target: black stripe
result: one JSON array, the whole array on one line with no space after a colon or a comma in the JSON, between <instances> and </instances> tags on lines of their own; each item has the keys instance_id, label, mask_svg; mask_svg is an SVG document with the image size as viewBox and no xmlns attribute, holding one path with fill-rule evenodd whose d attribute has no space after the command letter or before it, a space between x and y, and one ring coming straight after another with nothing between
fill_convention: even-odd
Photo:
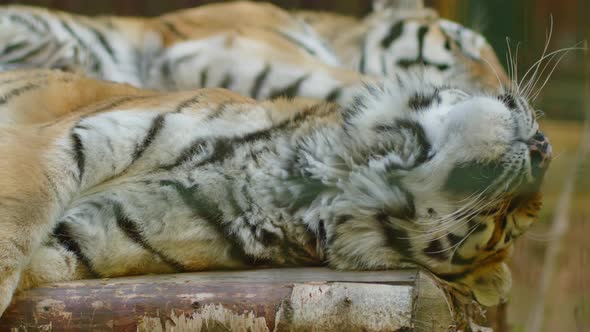
<instances>
[{"instance_id":1,"label":"black stripe","mask_svg":"<svg viewBox=\"0 0 590 332\"><path fill-rule=\"evenodd\" d=\"M417 34L417 36L419 45L418 50L419 52L418 59L421 62L425 61L424 60L424 38L427 33L428 33L429 27L427 26L422 26L418 29Z\"/></svg>"},{"instance_id":2,"label":"black stripe","mask_svg":"<svg viewBox=\"0 0 590 332\"><path fill-rule=\"evenodd\" d=\"M367 97L363 95L355 95L352 102L346 109L343 110L343 118L346 123L351 124L351 119L362 113L366 108L367 101Z\"/></svg>"},{"instance_id":3,"label":"black stripe","mask_svg":"<svg viewBox=\"0 0 590 332\"><path fill-rule=\"evenodd\" d=\"M432 93L427 94L423 92L418 92L411 96L409 100L408 105L412 110L418 111L430 107L435 101L440 104L441 100L438 89L434 89L436 90Z\"/></svg>"},{"instance_id":4,"label":"black stripe","mask_svg":"<svg viewBox=\"0 0 590 332\"><path fill-rule=\"evenodd\" d=\"M171 62L173 63L172 67L174 68L173 72L176 73L180 72L178 68L180 66L185 62L188 61L193 60L198 57L199 53L200 52L192 52L178 58L176 58Z\"/></svg>"},{"instance_id":5,"label":"black stripe","mask_svg":"<svg viewBox=\"0 0 590 332\"><path fill-rule=\"evenodd\" d=\"M470 265L474 263L476 259L476 257L466 258L462 257L459 253L455 253L452 258L451 260L451 264L456 265Z\"/></svg>"},{"instance_id":6,"label":"black stripe","mask_svg":"<svg viewBox=\"0 0 590 332\"><path fill-rule=\"evenodd\" d=\"M404 24L403 20L398 22L392 25L388 33L383 39L381 42L381 46L384 48L389 48L390 45L403 34Z\"/></svg>"},{"instance_id":7,"label":"black stripe","mask_svg":"<svg viewBox=\"0 0 590 332\"><path fill-rule=\"evenodd\" d=\"M163 81L166 82L166 85L172 85L172 78L171 80L172 74L172 66L169 60L165 60L161 65L159 69L160 69L160 77L161 75Z\"/></svg>"},{"instance_id":8,"label":"black stripe","mask_svg":"<svg viewBox=\"0 0 590 332\"><path fill-rule=\"evenodd\" d=\"M318 232L317 236L319 241L319 246L322 250L324 252L328 251L327 250L327 245L328 243L327 238L327 234L324 220L320 220L318 223Z\"/></svg>"},{"instance_id":9,"label":"black stripe","mask_svg":"<svg viewBox=\"0 0 590 332\"><path fill-rule=\"evenodd\" d=\"M20 14L10 14L8 17L9 20L15 23L23 25L31 32L36 33L44 33L38 29L35 25L28 20L27 21L28 16Z\"/></svg>"},{"instance_id":10,"label":"black stripe","mask_svg":"<svg viewBox=\"0 0 590 332\"><path fill-rule=\"evenodd\" d=\"M468 275L473 272L471 269L465 269L467 270L460 272L456 273L452 273L444 274L446 273L437 274L437 276L447 281L448 282L456 282L464 278Z\"/></svg>"},{"instance_id":11,"label":"black stripe","mask_svg":"<svg viewBox=\"0 0 590 332\"><path fill-rule=\"evenodd\" d=\"M412 66L420 63L421 62L417 60L405 59L401 59L397 61L397 65L402 68L405 69L407 69Z\"/></svg>"},{"instance_id":12,"label":"black stripe","mask_svg":"<svg viewBox=\"0 0 590 332\"><path fill-rule=\"evenodd\" d=\"M57 240L60 245L68 251L72 252L76 257L87 269L91 275L95 278L99 278L102 276L95 269L94 271L93 265L89 258L85 256L80 246L76 240L73 236L70 228L66 222L59 222L53 232L53 235Z\"/></svg>"},{"instance_id":13,"label":"black stripe","mask_svg":"<svg viewBox=\"0 0 590 332\"><path fill-rule=\"evenodd\" d=\"M0 97L0 105L3 105L9 102L11 98L17 97L21 95L26 92L41 88L41 84L28 83L27 84L9 91L5 94Z\"/></svg>"},{"instance_id":14,"label":"black stripe","mask_svg":"<svg viewBox=\"0 0 590 332\"><path fill-rule=\"evenodd\" d=\"M231 101L229 102L223 102L219 104L215 110L211 110L210 114L205 118L206 122L220 118L224 116L224 113L228 111L228 107L230 109L233 104Z\"/></svg>"},{"instance_id":15,"label":"black stripe","mask_svg":"<svg viewBox=\"0 0 590 332\"><path fill-rule=\"evenodd\" d=\"M72 131L71 137L74 155L74 159L77 165L79 173L78 174L78 179L81 183L85 170L85 160L84 147L80 135Z\"/></svg>"},{"instance_id":16,"label":"black stripe","mask_svg":"<svg viewBox=\"0 0 590 332\"><path fill-rule=\"evenodd\" d=\"M20 50L21 49L29 45L29 42L25 42L19 42L6 46L3 51L4 54L8 54L14 51Z\"/></svg>"},{"instance_id":17,"label":"black stripe","mask_svg":"<svg viewBox=\"0 0 590 332\"><path fill-rule=\"evenodd\" d=\"M179 104L178 105L175 110L174 113L181 113L184 109L194 105L198 103L200 101L201 97L201 93L198 93L198 94L194 96L189 99L183 101Z\"/></svg>"},{"instance_id":18,"label":"black stripe","mask_svg":"<svg viewBox=\"0 0 590 332\"><path fill-rule=\"evenodd\" d=\"M49 24L46 20L46 19L36 14L30 14L30 15L34 20L42 25L43 25L44 31L45 32L47 32L51 30L51 28Z\"/></svg>"},{"instance_id":19,"label":"black stripe","mask_svg":"<svg viewBox=\"0 0 590 332\"><path fill-rule=\"evenodd\" d=\"M121 203L113 202L113 211L117 224L126 235L130 239L152 254L160 258L164 262L172 267L179 272L183 272L187 270L183 264L169 257L153 247L147 242L138 226L136 222L130 219L124 212Z\"/></svg>"},{"instance_id":20,"label":"black stripe","mask_svg":"<svg viewBox=\"0 0 590 332\"><path fill-rule=\"evenodd\" d=\"M257 75L255 79L254 84L251 90L250 94L253 98L257 99L259 97L260 91L263 85L271 71L271 67L268 63L262 72Z\"/></svg>"},{"instance_id":21,"label":"black stripe","mask_svg":"<svg viewBox=\"0 0 590 332\"><path fill-rule=\"evenodd\" d=\"M181 183L176 181L162 180L160 185L174 188L186 205L199 217L203 220L215 230L221 240L226 240L230 247L229 253L232 258L252 265L256 265L256 259L248 254L244 251L243 244L239 238L224 225L224 217L223 212L217 204L198 191L198 184L188 187Z\"/></svg>"},{"instance_id":22,"label":"black stripe","mask_svg":"<svg viewBox=\"0 0 590 332\"><path fill-rule=\"evenodd\" d=\"M428 160L428 156L432 147L426 134L424 129L418 122L411 120L397 120L396 124L398 128L407 130L411 131L413 136L416 138L420 152L420 153L416 160L417 163L420 164Z\"/></svg>"},{"instance_id":23,"label":"black stripe","mask_svg":"<svg viewBox=\"0 0 590 332\"><path fill-rule=\"evenodd\" d=\"M201 139L197 139L181 152L179 156L172 164L161 167L165 170L170 170L181 166L193 159L200 154L204 153L203 158L200 162L192 166L196 167L221 161L225 159L233 153L233 148L231 140L225 139L218 139L214 141L209 141Z\"/></svg>"},{"instance_id":24,"label":"black stripe","mask_svg":"<svg viewBox=\"0 0 590 332\"><path fill-rule=\"evenodd\" d=\"M317 52L308 46L306 45L301 41L279 30L275 29L271 29L271 32L272 31L279 35L291 43L294 44L299 47L303 48L308 54L313 55L317 55Z\"/></svg>"},{"instance_id":25,"label":"black stripe","mask_svg":"<svg viewBox=\"0 0 590 332\"><path fill-rule=\"evenodd\" d=\"M138 100L146 99L151 97L153 96L125 96L127 97L122 97L90 111L89 113L85 113L84 116L88 116L89 114L98 113L109 110L122 105L128 102Z\"/></svg>"},{"instance_id":26,"label":"black stripe","mask_svg":"<svg viewBox=\"0 0 590 332\"><path fill-rule=\"evenodd\" d=\"M77 42L84 50L86 50L93 60L94 61L92 69L96 71L101 71L102 67L102 63L99 58L89 47L82 39L72 28L68 23L62 20L59 21L64 28Z\"/></svg>"},{"instance_id":27,"label":"black stripe","mask_svg":"<svg viewBox=\"0 0 590 332\"><path fill-rule=\"evenodd\" d=\"M444 46L445 50L450 51L448 52L452 51L450 38L443 32L443 34L445 37L445 41Z\"/></svg>"},{"instance_id":28,"label":"black stripe","mask_svg":"<svg viewBox=\"0 0 590 332\"><path fill-rule=\"evenodd\" d=\"M394 125L389 125L385 124L376 126L374 130L380 133L389 133L394 134L401 133L404 131L409 131L411 136L417 141L417 147L415 148L418 154L416 158L416 164L412 166L415 167L423 163L429 159L429 154L432 147L423 127L417 121L406 119L401 119L396 121ZM375 151L372 151L372 156L379 152L379 150ZM386 148L389 152L389 147L385 147ZM405 134L401 137L407 136Z\"/></svg>"},{"instance_id":29,"label":"black stripe","mask_svg":"<svg viewBox=\"0 0 590 332\"><path fill-rule=\"evenodd\" d=\"M365 74L366 72L366 56L367 58L366 51L366 47L367 49L366 42L367 44L366 39L364 39L361 44L361 53L359 65L359 71L361 74Z\"/></svg>"},{"instance_id":30,"label":"black stripe","mask_svg":"<svg viewBox=\"0 0 590 332\"><path fill-rule=\"evenodd\" d=\"M434 259L438 261L446 261L448 258L448 250L444 250L442 243L439 239L435 239L430 242L428 247L423 250L423 253L429 257Z\"/></svg>"},{"instance_id":31,"label":"black stripe","mask_svg":"<svg viewBox=\"0 0 590 332\"><path fill-rule=\"evenodd\" d=\"M303 82L308 79L309 75L304 75L288 86L282 89L273 90L270 95L269 99L273 99L281 97L292 98L298 95L299 91L300 88Z\"/></svg>"},{"instance_id":32,"label":"black stripe","mask_svg":"<svg viewBox=\"0 0 590 332\"><path fill-rule=\"evenodd\" d=\"M6 64L17 64L25 62L32 57L37 55L43 51L48 47L47 43L40 43L35 47L31 49L24 54L17 58L11 59L7 61L3 62Z\"/></svg>"},{"instance_id":33,"label":"black stripe","mask_svg":"<svg viewBox=\"0 0 590 332\"><path fill-rule=\"evenodd\" d=\"M435 67L439 70L441 71L445 71L449 69L450 65L448 64L431 62L423 59L414 60L410 59L401 59L397 61L397 65L403 68L403 69L407 69L415 65L430 66Z\"/></svg>"},{"instance_id":34,"label":"black stripe","mask_svg":"<svg viewBox=\"0 0 590 332\"><path fill-rule=\"evenodd\" d=\"M185 34L179 31L174 25L174 24L168 21L162 21L162 24L171 32L177 37L181 38L182 39L188 39L188 36Z\"/></svg>"},{"instance_id":35,"label":"black stripe","mask_svg":"<svg viewBox=\"0 0 590 332\"><path fill-rule=\"evenodd\" d=\"M160 114L154 118L150 127L144 139L141 144L137 146L134 152L133 157L133 162L139 159L154 140L163 127L164 125L166 113Z\"/></svg>"},{"instance_id":36,"label":"black stripe","mask_svg":"<svg viewBox=\"0 0 590 332\"><path fill-rule=\"evenodd\" d=\"M486 230L487 228L487 224L485 223L481 223L476 221L475 217L471 218L470 218L468 222L468 229L469 227L471 233L473 234L477 234L482 232Z\"/></svg>"},{"instance_id":37,"label":"black stripe","mask_svg":"<svg viewBox=\"0 0 590 332\"><path fill-rule=\"evenodd\" d=\"M414 256L410 249L412 246L407 232L403 229L399 228L395 228L390 220L390 216L386 212L382 212L375 215L375 219L379 224L382 228L383 234L385 238L385 243L386 247L391 248L401 255L403 259L410 259Z\"/></svg>"},{"instance_id":38,"label":"black stripe","mask_svg":"<svg viewBox=\"0 0 590 332\"><path fill-rule=\"evenodd\" d=\"M337 87L330 91L326 98L326 100L330 102L334 102L338 100L340 97L342 93L342 89L341 87Z\"/></svg>"},{"instance_id":39,"label":"black stripe","mask_svg":"<svg viewBox=\"0 0 590 332\"><path fill-rule=\"evenodd\" d=\"M203 139L197 139L191 143L188 147L184 149L173 163L169 165L161 167L166 170L170 170L177 167L182 165L192 159L196 155L206 152L209 154L209 158L213 151L206 151L208 145L213 144Z\"/></svg>"},{"instance_id":40,"label":"black stripe","mask_svg":"<svg viewBox=\"0 0 590 332\"><path fill-rule=\"evenodd\" d=\"M219 86L220 87L225 89L229 89L233 84L234 83L234 79L231 73L227 73L224 77Z\"/></svg>"},{"instance_id":41,"label":"black stripe","mask_svg":"<svg viewBox=\"0 0 590 332\"><path fill-rule=\"evenodd\" d=\"M208 73L209 69L210 68L206 67L201 71L200 76L200 87L203 88L207 87L208 77Z\"/></svg>"},{"instance_id":42,"label":"black stripe","mask_svg":"<svg viewBox=\"0 0 590 332\"><path fill-rule=\"evenodd\" d=\"M428 61L424 58L424 39L426 34L428 33L429 27L423 26L418 29L417 33L418 45L418 57L415 59L400 59L396 62L398 66L404 69L409 69L410 67L415 65L432 66L436 68L440 71L445 71L450 68L450 64L440 63L436 63Z\"/></svg>"},{"instance_id":43,"label":"black stripe","mask_svg":"<svg viewBox=\"0 0 590 332\"><path fill-rule=\"evenodd\" d=\"M238 146L258 141L271 139L274 133L282 131L291 126L296 126L307 119L309 116L313 116L318 114L317 108L323 104L318 104L304 110L299 113L289 120L282 123L277 126L249 133L241 136L230 138L220 138L209 140L197 139L181 152L178 158L171 165L163 166L162 169L169 170L180 166L191 160L200 153L206 152L209 154L202 160L197 164L193 166L196 167L217 162L221 162L227 158L231 157ZM327 108L328 111L336 111L336 108Z\"/></svg>"},{"instance_id":44,"label":"black stripe","mask_svg":"<svg viewBox=\"0 0 590 332\"><path fill-rule=\"evenodd\" d=\"M453 233L447 233L447 238L449 242L450 246L454 248L456 246L460 244L463 239L464 238Z\"/></svg>"},{"instance_id":45,"label":"black stripe","mask_svg":"<svg viewBox=\"0 0 590 332\"><path fill-rule=\"evenodd\" d=\"M498 98L505 106L511 110L515 110L518 109L518 104L516 100L512 94L506 93L498 97Z\"/></svg>"},{"instance_id":46,"label":"black stripe","mask_svg":"<svg viewBox=\"0 0 590 332\"><path fill-rule=\"evenodd\" d=\"M105 50L113 60L114 62L118 62L117 61L114 50L103 33L98 30L94 28L88 27L88 28L95 36L98 40L100 44Z\"/></svg>"}]
</instances>

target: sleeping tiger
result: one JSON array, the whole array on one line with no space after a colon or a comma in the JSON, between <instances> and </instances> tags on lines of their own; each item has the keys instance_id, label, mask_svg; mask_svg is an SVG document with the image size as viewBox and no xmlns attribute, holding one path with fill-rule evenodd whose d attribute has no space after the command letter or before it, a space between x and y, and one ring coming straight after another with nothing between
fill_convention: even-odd
<instances>
[{"instance_id":1,"label":"sleeping tiger","mask_svg":"<svg viewBox=\"0 0 590 332\"><path fill-rule=\"evenodd\" d=\"M383 83L367 83L348 105L302 99L279 98L261 103L223 89L204 89L187 92L162 93L52 70L0 72L0 155L0 252L0 314L7 307L15 290L31 288L43 283L74 279L269 266L328 265L337 269L370 270L422 266L449 284L458 294L473 297L483 305L493 305L506 296L512 282L505 262L512 250L514 240L534 222L540 208L539 186L551 157L551 146L539 129L533 109L517 90L502 94L474 93L428 82L428 76L398 74Z\"/></svg>"},{"instance_id":2,"label":"sleeping tiger","mask_svg":"<svg viewBox=\"0 0 590 332\"><path fill-rule=\"evenodd\" d=\"M299 96L346 103L362 81L372 81L423 66L441 81L450 81L464 89L478 89L498 91L509 82L492 49L481 35L452 22L438 18L434 11L422 7L419 1L392 1L374 0L375 11L363 19L323 13L299 12L291 13L266 3L235 2L214 4L175 12L151 19L116 17L86 17L32 7L14 6L0 7L0 69L39 67L75 70L95 78L128 83L138 87L169 91L183 90L206 87L222 87L261 100L282 96Z\"/></svg>"}]
</instances>

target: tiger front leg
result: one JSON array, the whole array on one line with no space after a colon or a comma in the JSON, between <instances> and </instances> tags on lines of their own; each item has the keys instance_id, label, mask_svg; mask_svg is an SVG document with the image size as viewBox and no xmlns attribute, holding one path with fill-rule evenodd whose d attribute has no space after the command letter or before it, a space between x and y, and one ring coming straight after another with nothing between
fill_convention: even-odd
<instances>
[{"instance_id":1,"label":"tiger front leg","mask_svg":"<svg viewBox=\"0 0 590 332\"><path fill-rule=\"evenodd\" d=\"M68 193L72 187L72 181L68 179L68 168L59 166L54 162L65 157L54 150L52 140L48 136L38 135L31 129L27 127L3 128L0 137L0 154L4 156L0 161L0 316L8 306L20 280L22 272L27 265L31 257L42 241L52 229L63 204L69 200Z\"/></svg>"}]
</instances>

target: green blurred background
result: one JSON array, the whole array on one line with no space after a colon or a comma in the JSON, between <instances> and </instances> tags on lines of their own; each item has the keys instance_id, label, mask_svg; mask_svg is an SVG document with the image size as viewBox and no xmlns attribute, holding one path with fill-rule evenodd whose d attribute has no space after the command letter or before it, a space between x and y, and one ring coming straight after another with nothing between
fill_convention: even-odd
<instances>
[{"instance_id":1,"label":"green blurred background","mask_svg":"<svg viewBox=\"0 0 590 332\"><path fill-rule=\"evenodd\" d=\"M541 120L541 126L551 139L555 150L555 156L544 187L545 205L541 220L518 243L511 263L514 279L513 291L508 305L490 314L492 324L500 331L535 331L535 320L540 320L541 331L590 331L590 157L584 155L578 168L573 167L582 138L582 123L586 113L590 112L590 94L588 82L590 71L588 52L577 50L571 52L564 58L534 106L547 114ZM518 70L521 76L541 55L552 15L554 23L550 50L584 45L584 41L590 38L590 0L425 0L427 5L438 10L441 16L460 22L483 33L496 50L501 61L506 64L507 45L506 38L510 38L513 52L519 42ZM6 1L0 0L0 4L16 3L37 5L89 15L104 14L146 16L154 16L168 11L221 1L207 0L104 0L100 1L50 0ZM371 0L272 0L275 4L288 9L327 10L361 17L371 11ZM573 175L577 176L569 212L560 227L555 227L554 219L557 214L557 203L562 195L564 182ZM539 282L544 278L549 282L547 292L543 292ZM550 253L553 249L558 253L552 266Z\"/></svg>"}]
</instances>

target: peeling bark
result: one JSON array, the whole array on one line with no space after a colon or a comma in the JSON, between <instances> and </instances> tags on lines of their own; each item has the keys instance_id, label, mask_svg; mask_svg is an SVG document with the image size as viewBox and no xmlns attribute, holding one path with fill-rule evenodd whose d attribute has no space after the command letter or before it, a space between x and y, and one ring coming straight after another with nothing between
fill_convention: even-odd
<instances>
[{"instance_id":1,"label":"peeling bark","mask_svg":"<svg viewBox=\"0 0 590 332\"><path fill-rule=\"evenodd\" d=\"M80 281L56 284L30 290L18 295L0 320L0 331L77 331L81 330L106 331L263 331L447 331L454 325L444 292L426 274L416 271L340 272L320 268L306 269L281 269L229 272L214 272Z\"/></svg>"}]
</instances>

